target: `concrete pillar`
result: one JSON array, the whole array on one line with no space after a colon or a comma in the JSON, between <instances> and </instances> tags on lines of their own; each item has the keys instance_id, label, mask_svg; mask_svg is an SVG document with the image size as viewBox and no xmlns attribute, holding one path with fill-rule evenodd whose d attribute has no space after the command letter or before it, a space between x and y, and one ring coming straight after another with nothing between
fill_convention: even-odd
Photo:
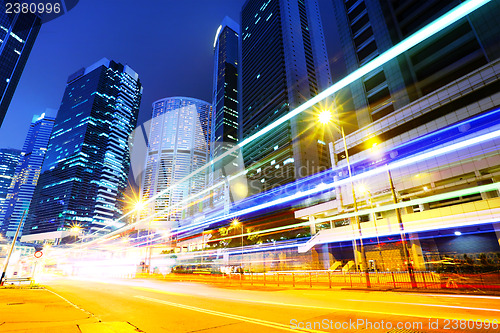
<instances>
[{"instance_id":1,"label":"concrete pillar","mask_svg":"<svg viewBox=\"0 0 500 333\"><path fill-rule=\"evenodd\" d=\"M331 264L331 259L333 256L329 253L329 249L328 244L321 244L314 247L317 252L318 256L317 256L319 264L319 268L322 269L326 270L330 268Z\"/></svg>"},{"instance_id":2,"label":"concrete pillar","mask_svg":"<svg viewBox=\"0 0 500 333\"><path fill-rule=\"evenodd\" d=\"M495 190L491 191L485 192L481 192L481 199L484 200L485 200L497 197L499 196L499 191ZM493 183L500 182L500 177L492 177L490 181L490 179L487 179L480 181L477 182L477 185L482 185L489 184ZM476 172L476 175L480 174L478 173L480 172Z\"/></svg>"},{"instance_id":3,"label":"concrete pillar","mask_svg":"<svg viewBox=\"0 0 500 333\"><path fill-rule=\"evenodd\" d=\"M423 203L425 204L420 204L419 207L421 212L424 211L429 210L430 208L430 204L428 203Z\"/></svg>"},{"instance_id":4,"label":"concrete pillar","mask_svg":"<svg viewBox=\"0 0 500 333\"><path fill-rule=\"evenodd\" d=\"M363 267L362 266L362 254L360 250L360 246L358 241L357 244L357 246L354 252L355 252L355 258L356 270L361 270L361 271L365 268Z\"/></svg>"},{"instance_id":5,"label":"concrete pillar","mask_svg":"<svg viewBox=\"0 0 500 333\"><path fill-rule=\"evenodd\" d=\"M500 223L494 223L493 225L499 246L500 246Z\"/></svg>"},{"instance_id":6,"label":"concrete pillar","mask_svg":"<svg viewBox=\"0 0 500 333\"><path fill-rule=\"evenodd\" d=\"M411 258L409 259L413 260L413 265L414 269L418 271L422 271L426 269L425 262L421 246L420 241L417 234L411 234L407 236L409 236L411 253Z\"/></svg>"},{"instance_id":7,"label":"concrete pillar","mask_svg":"<svg viewBox=\"0 0 500 333\"><path fill-rule=\"evenodd\" d=\"M313 237L316 233L317 232L316 229L315 217L313 216L309 216L310 226L311 237L312 235Z\"/></svg>"}]
</instances>

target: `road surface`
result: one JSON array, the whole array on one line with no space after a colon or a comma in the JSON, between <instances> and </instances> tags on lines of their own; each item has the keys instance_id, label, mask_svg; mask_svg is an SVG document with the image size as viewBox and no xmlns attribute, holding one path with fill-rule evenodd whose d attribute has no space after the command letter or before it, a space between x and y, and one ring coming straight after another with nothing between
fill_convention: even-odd
<instances>
[{"instance_id":1,"label":"road surface","mask_svg":"<svg viewBox=\"0 0 500 333\"><path fill-rule=\"evenodd\" d=\"M243 290L236 288L223 288L194 283L169 282L152 280L97 280L60 278L44 282L47 288L61 296L81 309L90 313L102 322L127 322L141 330L149 333L160 332L349 332L500 332L500 325L487 325L494 320L500 321L500 298L492 296L477 296L395 292L324 290L297 290L283 289ZM491 327L485 331L485 326Z\"/></svg>"}]
</instances>

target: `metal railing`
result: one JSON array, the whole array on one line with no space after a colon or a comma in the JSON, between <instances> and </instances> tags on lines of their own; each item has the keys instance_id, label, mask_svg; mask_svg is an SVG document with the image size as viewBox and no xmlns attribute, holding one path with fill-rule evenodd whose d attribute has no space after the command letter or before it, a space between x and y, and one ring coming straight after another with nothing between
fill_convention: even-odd
<instances>
[{"instance_id":1,"label":"metal railing","mask_svg":"<svg viewBox=\"0 0 500 333\"><path fill-rule=\"evenodd\" d=\"M328 289L337 287L352 288L366 288L366 276L364 272L316 271L282 271L278 272L232 274L169 274L165 275L157 274L138 274L137 277L150 277L170 281L185 281L211 283L232 286L279 287ZM438 273L430 271L414 271L416 289L470 291L479 290L500 291L500 272L476 274L462 274ZM396 272L369 272L369 278L373 289L414 289L408 272L394 271Z\"/></svg>"}]
</instances>

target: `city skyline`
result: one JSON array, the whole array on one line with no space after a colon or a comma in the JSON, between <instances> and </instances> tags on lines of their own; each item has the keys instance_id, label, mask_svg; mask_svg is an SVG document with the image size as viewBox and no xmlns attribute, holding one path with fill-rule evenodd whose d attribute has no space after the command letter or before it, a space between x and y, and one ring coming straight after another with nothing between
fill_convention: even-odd
<instances>
[{"instance_id":1,"label":"city skyline","mask_svg":"<svg viewBox=\"0 0 500 333\"><path fill-rule=\"evenodd\" d=\"M213 67L213 43L216 30L224 17L229 16L239 23L239 14L244 1L226 1L220 0L214 2L196 1L192 3L166 4L155 4L155 8L145 7L133 1L126 1L118 8L107 2L94 1L80 2L69 12L56 20L43 24L25 68L9 111L6 116L5 123L0 129L0 141L9 148L21 149L26 132L12 130L16 123L23 122L28 126L33 115L42 113L47 108L57 108L62 98L67 73L87 63L92 63L104 57L111 58L128 64L140 73L145 88L138 123L143 123L150 119L150 109L144 105L150 105L163 96L185 96L210 101L212 97ZM332 61L342 61L338 54L339 50L336 44L336 25L334 21L331 0L320 0L321 6L327 8L320 13L328 19L323 19L327 28L326 34L331 40L329 44ZM125 35L134 37L135 42L139 41L146 48L153 44L155 52L139 52L139 48L129 48ZM144 35L126 23L123 17L131 18L132 12L137 23L143 25ZM173 45L183 44L186 39L190 41L183 46L183 51L172 52L169 43L157 43L157 40L168 41ZM123 32L122 37L110 40L101 40L102 31L108 31L119 36ZM99 15L92 26L84 25L90 15ZM171 73L179 73L180 80L175 81L167 79ZM163 20L164 15L173 15L174 20ZM156 61L158 66L149 66L151 61ZM335 74L340 77L343 72L339 71ZM92 47L86 47L83 43L86 43ZM24 96L30 96L29 101ZM165 56L169 61L165 62Z\"/></svg>"},{"instance_id":2,"label":"city skyline","mask_svg":"<svg viewBox=\"0 0 500 333\"><path fill-rule=\"evenodd\" d=\"M52 105L62 81L66 84L57 115L34 116L22 152L0 146L0 192L8 199L0 214L0 259L5 258L0 284L0 326L12 332L44 330L63 332L83 331L199 332L350 331L419 332L497 330L500 304L500 0L195 0L185 1L87 0L55 22L43 23L31 69L22 74L31 82L17 91L9 127L0 129L0 142L14 144L28 112ZM47 4L12 4L28 11L44 11ZM36 52L53 55L38 59Z\"/></svg>"},{"instance_id":3,"label":"city skyline","mask_svg":"<svg viewBox=\"0 0 500 333\"><path fill-rule=\"evenodd\" d=\"M15 173L12 181L9 187L7 198L4 205L0 205L0 232L9 237L13 237L24 213L29 208L33 194L38 180L53 127L55 119L54 115L48 113L55 113L48 110L47 114L43 114L39 116L35 115L29 129L23 148L21 157L15 169Z\"/></svg>"}]
</instances>

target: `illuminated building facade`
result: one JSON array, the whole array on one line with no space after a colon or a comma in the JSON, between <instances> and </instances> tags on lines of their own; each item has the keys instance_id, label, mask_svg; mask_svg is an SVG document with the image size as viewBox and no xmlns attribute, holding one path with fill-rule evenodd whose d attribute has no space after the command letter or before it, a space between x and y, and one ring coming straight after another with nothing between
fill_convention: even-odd
<instances>
[{"instance_id":1,"label":"illuminated building facade","mask_svg":"<svg viewBox=\"0 0 500 333\"><path fill-rule=\"evenodd\" d=\"M56 3L60 10L56 11L53 2L44 0L35 2L38 4L44 4L49 11L39 14L33 13L32 11L17 13L13 9L11 13L7 13L8 9L7 5L8 1L2 1L2 11L0 11L0 127L2 124L21 76L33 46L42 24L49 21L57 18L63 15L76 6L79 0L61 0Z\"/></svg>"},{"instance_id":2,"label":"illuminated building facade","mask_svg":"<svg viewBox=\"0 0 500 333\"><path fill-rule=\"evenodd\" d=\"M19 160L21 156L21 151L16 149L1 148L0 151L0 208L2 212L6 200L9 188L14 177L16 168L18 164ZM2 220L0 219L0 225Z\"/></svg>"},{"instance_id":3,"label":"illuminated building facade","mask_svg":"<svg viewBox=\"0 0 500 333\"><path fill-rule=\"evenodd\" d=\"M142 187L142 195L143 201L156 197L147 215L156 214L155 221L164 222L164 226L170 227L192 212L201 210L202 201L192 200L184 204L180 203L183 199L204 189L207 184L208 169L191 176L187 181L179 182L185 177L206 164L210 155L210 124L211 104L201 100L185 97L171 97L158 100L153 103L152 119L150 130L148 151Z\"/></svg>"},{"instance_id":4,"label":"illuminated building facade","mask_svg":"<svg viewBox=\"0 0 500 333\"><path fill-rule=\"evenodd\" d=\"M17 227L21 220L24 211L28 210L30 205L33 194L38 181L49 140L54 124L55 118L44 113L40 116L34 116L31 124L24 144L19 162L16 167L14 176L8 190L6 201L0 213L0 229L3 234L9 237L14 237Z\"/></svg>"},{"instance_id":5,"label":"illuminated building facade","mask_svg":"<svg viewBox=\"0 0 500 333\"><path fill-rule=\"evenodd\" d=\"M238 140L238 102L239 96L238 91L239 45L239 25L228 17L225 17L217 31L214 43L214 66L211 133L212 143L211 141L210 161L226 152L237 144ZM223 168L226 163L215 163L209 177L211 183L218 183L227 175ZM214 205L222 201L224 196L222 188L218 188L214 194L213 201Z\"/></svg>"},{"instance_id":6,"label":"illuminated building facade","mask_svg":"<svg viewBox=\"0 0 500 333\"><path fill-rule=\"evenodd\" d=\"M331 78L322 25L317 1L287 0L247 0L241 10L241 59L240 136L243 140L255 133L320 92L331 84ZM316 120L311 113L298 115L242 149L245 165L252 169L247 175L250 181L251 193L269 189L315 173L330 165L324 137L310 125Z\"/></svg>"},{"instance_id":7,"label":"illuminated building facade","mask_svg":"<svg viewBox=\"0 0 500 333\"><path fill-rule=\"evenodd\" d=\"M346 107L343 111L348 119L346 128L348 132L367 125L424 96L457 79L467 73L484 65L500 56L500 47L495 37L499 31L497 14L500 9L499 3L491 2L465 18L461 19L446 30L441 32L350 85L352 96L352 104L355 114ZM425 2L415 1L396 2L387 0L365 1L355 1L333 0L335 16L339 29L341 44L348 73L352 72L461 3L459 0L447 1L434 0Z\"/></svg>"},{"instance_id":8,"label":"illuminated building facade","mask_svg":"<svg viewBox=\"0 0 500 333\"><path fill-rule=\"evenodd\" d=\"M474 141L500 129L498 114L500 106L500 63L498 42L491 37L500 33L500 22L496 14L500 9L499 2L489 2L471 14L353 83L348 88L352 93L352 109L340 113L342 123L352 125L346 139L351 165L355 175L379 168L381 175L360 179L355 183L355 198L349 184L337 187L337 199L295 212L295 217L311 221L311 232L315 234L316 221L329 216L332 228L322 230L299 251L305 252L322 243L336 259L353 259L337 253L335 249L358 239L360 234L352 232L352 220L342 218L343 213L353 211L356 199L357 209L365 211L359 217L368 261L372 260L377 269L407 270L399 231L403 228L409 250L408 261L418 270L435 269L443 255L458 260L468 258L477 263L481 254L490 258L499 250L500 233L498 208L500 204L499 191L500 141L493 137L480 143ZM341 1L333 0L348 72L351 73L421 28L462 3L458 1L397 2L385 1ZM346 163L343 140L332 143L332 164L340 169L336 177L346 178ZM400 221L394 209L365 213L372 207L384 207L396 200L402 204ZM390 166L395 193L393 198L388 174L384 168ZM402 165L407 158L413 163ZM361 183L366 190L356 188Z\"/></svg>"},{"instance_id":9,"label":"illuminated building facade","mask_svg":"<svg viewBox=\"0 0 500 333\"><path fill-rule=\"evenodd\" d=\"M112 221L122 215L123 193L126 187L130 165L128 139L136 124L142 92L142 87L137 73L128 66L104 58L90 66L84 68L69 76L62 102L57 115L38 183L32 200L23 234L23 241L33 241L47 239L61 239L71 226L78 225L87 233L97 233L112 230L119 225Z\"/></svg>"},{"instance_id":10,"label":"illuminated building facade","mask_svg":"<svg viewBox=\"0 0 500 333\"><path fill-rule=\"evenodd\" d=\"M0 111L0 126L1 126L22 73L32 48L41 26L41 19L36 15L30 13L24 14L6 14L5 7L0 13Z\"/></svg>"}]
</instances>

